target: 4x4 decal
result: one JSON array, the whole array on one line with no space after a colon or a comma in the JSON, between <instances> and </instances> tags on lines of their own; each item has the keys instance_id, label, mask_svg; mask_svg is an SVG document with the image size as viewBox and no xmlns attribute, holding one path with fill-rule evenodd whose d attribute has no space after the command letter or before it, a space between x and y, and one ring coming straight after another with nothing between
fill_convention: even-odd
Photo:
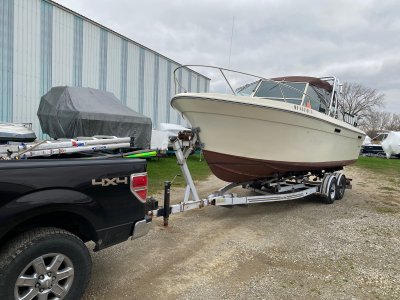
<instances>
[{"instance_id":1,"label":"4x4 decal","mask_svg":"<svg viewBox=\"0 0 400 300\"><path fill-rule=\"evenodd\" d=\"M122 184L128 184L128 177L116 177L114 178L103 178L99 180L93 179L92 180L92 185L96 186L97 185L101 185L99 186L106 187L112 185L117 186L115 185Z\"/></svg>"}]
</instances>

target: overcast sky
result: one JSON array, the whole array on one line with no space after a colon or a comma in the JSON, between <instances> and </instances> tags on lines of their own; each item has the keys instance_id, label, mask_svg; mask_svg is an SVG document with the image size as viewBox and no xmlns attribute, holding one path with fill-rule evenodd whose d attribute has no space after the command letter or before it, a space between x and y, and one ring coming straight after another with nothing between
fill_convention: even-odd
<instances>
[{"instance_id":1,"label":"overcast sky","mask_svg":"<svg viewBox=\"0 0 400 300\"><path fill-rule=\"evenodd\" d=\"M228 67L233 16L234 24L230 68L267 77L275 77L283 75L337 76L343 82L359 82L366 86L377 89L386 95L386 104L385 111L400 112L400 2L396 0L375 1L371 0L298 1L272 0L265 1L241 0L216 1L210 0L157 0L138 1L124 0L55 0L59 3L117 32L182 64L204 64Z\"/></svg>"}]
</instances>

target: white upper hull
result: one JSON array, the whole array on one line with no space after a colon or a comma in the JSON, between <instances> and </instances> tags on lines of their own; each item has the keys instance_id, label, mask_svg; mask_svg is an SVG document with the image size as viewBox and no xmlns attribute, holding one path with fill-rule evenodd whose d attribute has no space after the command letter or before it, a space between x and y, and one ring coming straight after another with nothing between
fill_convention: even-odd
<instances>
[{"instance_id":1,"label":"white upper hull","mask_svg":"<svg viewBox=\"0 0 400 300\"><path fill-rule=\"evenodd\" d=\"M333 118L314 110L290 103L258 98L219 94L186 93L176 95L171 101L171 105L176 109L181 112L185 119L189 121L193 127L200 127L200 138L205 145L204 150L235 156L260 160L292 162L297 163L315 163L353 161L357 159L365 135L363 131L344 122Z\"/></svg>"}]
</instances>

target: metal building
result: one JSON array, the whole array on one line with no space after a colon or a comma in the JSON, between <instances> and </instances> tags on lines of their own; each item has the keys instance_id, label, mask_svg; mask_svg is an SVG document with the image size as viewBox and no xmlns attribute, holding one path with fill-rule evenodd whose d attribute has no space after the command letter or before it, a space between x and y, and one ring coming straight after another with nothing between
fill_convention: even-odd
<instances>
[{"instance_id":1,"label":"metal building","mask_svg":"<svg viewBox=\"0 0 400 300\"><path fill-rule=\"evenodd\" d=\"M173 70L178 67L178 63L54 2L47 0L0 0L0 122L31 122L37 134L41 135L40 125L36 114L41 96L54 86L66 85L97 88L112 92L127 106L152 118L154 127L161 122L183 124L180 116L168 104L174 92ZM178 76L187 90L201 92L209 90L209 78L189 69L180 69Z\"/></svg>"}]
</instances>

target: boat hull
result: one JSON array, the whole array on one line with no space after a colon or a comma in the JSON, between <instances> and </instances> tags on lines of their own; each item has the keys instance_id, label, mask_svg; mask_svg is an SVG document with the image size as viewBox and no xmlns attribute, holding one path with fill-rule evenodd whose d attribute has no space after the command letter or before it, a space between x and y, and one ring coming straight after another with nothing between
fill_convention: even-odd
<instances>
[{"instance_id":1,"label":"boat hull","mask_svg":"<svg viewBox=\"0 0 400 300\"><path fill-rule=\"evenodd\" d=\"M357 160L333 161L315 163L301 162L276 161L255 159L224 154L211 151L203 150L204 156L213 174L224 181L241 183L242 182L254 181L259 179L266 178L276 175L284 176L290 174L296 175L311 171L328 170L338 170L345 166L353 163Z\"/></svg>"},{"instance_id":2,"label":"boat hull","mask_svg":"<svg viewBox=\"0 0 400 300\"><path fill-rule=\"evenodd\" d=\"M204 145L203 149L206 160L214 174L221 179L230 182L242 182L271 177L277 174L284 175L290 173L303 172L315 170L325 170L338 169L353 162L357 159L365 134L360 130L342 121L327 116L314 110L288 103L265 99L249 97L232 96L219 94L205 94L190 93L176 95L171 101L171 105L182 113L183 117L189 121L193 127L200 127L199 137Z\"/></svg>"}]
</instances>

